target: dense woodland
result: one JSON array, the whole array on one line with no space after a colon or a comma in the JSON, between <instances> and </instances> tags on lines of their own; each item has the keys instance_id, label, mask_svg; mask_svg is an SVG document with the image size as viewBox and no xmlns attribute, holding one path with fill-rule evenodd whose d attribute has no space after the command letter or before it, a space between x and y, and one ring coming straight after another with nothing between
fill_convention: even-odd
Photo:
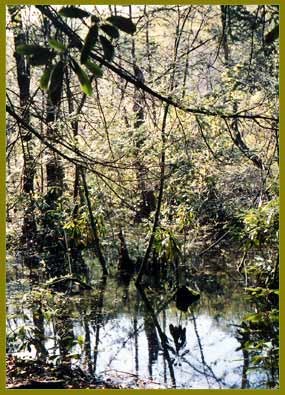
<instances>
[{"instance_id":1,"label":"dense woodland","mask_svg":"<svg viewBox=\"0 0 285 395\"><path fill-rule=\"evenodd\" d=\"M161 386L182 388L278 388L278 319L279 271L278 237L279 223L279 137L278 124L279 8L273 5L236 6L200 5L78 6L19 5L7 7L6 24L7 196L7 385L12 388L142 388ZM239 315L231 325L231 335L239 345L240 365L237 382L231 382L214 370L215 365L206 362L207 349L199 332L199 315L207 305L211 315L225 320L235 300L239 300ZM96 369L101 357L102 331L118 319L119 311L128 312L134 325L135 368L128 378L98 376ZM148 349L148 376L139 373L139 331L143 331ZM190 328L197 338L198 359L196 365L188 360L186 347ZM206 384L192 378L185 384L177 372L184 363L197 374L203 374ZM158 380L154 367L161 356L165 379ZM79 319L83 332L78 335L75 324ZM52 336L54 340L53 352L47 345ZM171 322L174 313L179 322Z\"/></svg>"}]
</instances>

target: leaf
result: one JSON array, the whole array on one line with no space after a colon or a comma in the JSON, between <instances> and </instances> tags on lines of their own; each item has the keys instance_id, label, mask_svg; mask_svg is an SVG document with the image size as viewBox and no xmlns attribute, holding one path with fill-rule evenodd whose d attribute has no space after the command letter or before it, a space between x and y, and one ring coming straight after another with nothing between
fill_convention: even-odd
<instances>
[{"instance_id":1,"label":"leaf","mask_svg":"<svg viewBox=\"0 0 285 395\"><path fill-rule=\"evenodd\" d=\"M119 32L117 28L109 24L103 24L101 25L100 26L101 30L112 38L116 39L119 38Z\"/></svg>"},{"instance_id":2,"label":"leaf","mask_svg":"<svg viewBox=\"0 0 285 395\"><path fill-rule=\"evenodd\" d=\"M114 53L114 48L110 41L103 36L101 34L99 37L101 42L104 54L104 56L106 59L106 60L110 61L113 59Z\"/></svg>"},{"instance_id":3,"label":"leaf","mask_svg":"<svg viewBox=\"0 0 285 395\"><path fill-rule=\"evenodd\" d=\"M247 321L254 323L261 323L263 320L263 314L261 313L252 313L254 314L250 314L245 317L244 320Z\"/></svg>"},{"instance_id":4,"label":"leaf","mask_svg":"<svg viewBox=\"0 0 285 395\"><path fill-rule=\"evenodd\" d=\"M73 6L67 6L69 7L64 7L59 10L59 14L64 17L71 18L80 18L80 19L91 16L90 15L90 13L77 7Z\"/></svg>"},{"instance_id":5,"label":"leaf","mask_svg":"<svg viewBox=\"0 0 285 395\"><path fill-rule=\"evenodd\" d=\"M42 47L38 45L30 45L24 44L20 44L16 46L16 53L22 55L34 55L36 54L43 49L49 51L49 49Z\"/></svg>"},{"instance_id":6,"label":"leaf","mask_svg":"<svg viewBox=\"0 0 285 395\"><path fill-rule=\"evenodd\" d=\"M91 83L86 73L85 72L73 58L72 61L73 68L77 76L80 83L81 90L87 95L89 96L92 95L92 88Z\"/></svg>"},{"instance_id":7,"label":"leaf","mask_svg":"<svg viewBox=\"0 0 285 395\"><path fill-rule=\"evenodd\" d=\"M136 26L134 24L131 19L123 17L124 16L122 16L115 15L108 18L107 19L110 23L114 25L121 30L129 34L133 34L136 30Z\"/></svg>"},{"instance_id":8,"label":"leaf","mask_svg":"<svg viewBox=\"0 0 285 395\"><path fill-rule=\"evenodd\" d=\"M49 48L44 47L37 45L33 45L19 44L16 48L16 53L22 55L30 56L30 61L31 65L36 66L47 64L48 62L54 55L50 50Z\"/></svg>"},{"instance_id":9,"label":"leaf","mask_svg":"<svg viewBox=\"0 0 285 395\"><path fill-rule=\"evenodd\" d=\"M268 33L267 33L264 39L265 43L268 45L274 42L279 36L279 25L277 25Z\"/></svg>"},{"instance_id":10,"label":"leaf","mask_svg":"<svg viewBox=\"0 0 285 395\"><path fill-rule=\"evenodd\" d=\"M51 48L52 48L59 52L64 52L66 50L66 46L61 42L55 39L49 39L48 42Z\"/></svg>"},{"instance_id":11,"label":"leaf","mask_svg":"<svg viewBox=\"0 0 285 395\"><path fill-rule=\"evenodd\" d=\"M50 78L51 72L51 68L47 68L42 75L40 79L40 87L42 90L46 90L48 89L48 85Z\"/></svg>"},{"instance_id":12,"label":"leaf","mask_svg":"<svg viewBox=\"0 0 285 395\"><path fill-rule=\"evenodd\" d=\"M85 341L83 336L81 335L80 334L77 338L77 341L80 346L81 346L84 344L84 340Z\"/></svg>"},{"instance_id":13,"label":"leaf","mask_svg":"<svg viewBox=\"0 0 285 395\"><path fill-rule=\"evenodd\" d=\"M51 54L43 53L43 54L39 56L39 55L36 56L34 55L30 57L30 64L33 66L38 66L47 65L52 57L55 57Z\"/></svg>"},{"instance_id":14,"label":"leaf","mask_svg":"<svg viewBox=\"0 0 285 395\"><path fill-rule=\"evenodd\" d=\"M55 66L51 72L50 81L48 89L49 98L53 105L57 105L59 102L61 98L63 81L64 69L64 63L60 60Z\"/></svg>"},{"instance_id":15,"label":"leaf","mask_svg":"<svg viewBox=\"0 0 285 395\"><path fill-rule=\"evenodd\" d=\"M88 59L85 65L91 73L93 73L97 78L101 78L103 74L103 72L100 66L99 66L93 62L89 60Z\"/></svg>"},{"instance_id":16,"label":"leaf","mask_svg":"<svg viewBox=\"0 0 285 395\"><path fill-rule=\"evenodd\" d=\"M81 58L80 60L82 64L85 64L90 54L90 53L96 42L98 37L98 27L95 23L95 25L92 25L88 32L86 36L84 45L81 52Z\"/></svg>"}]
</instances>

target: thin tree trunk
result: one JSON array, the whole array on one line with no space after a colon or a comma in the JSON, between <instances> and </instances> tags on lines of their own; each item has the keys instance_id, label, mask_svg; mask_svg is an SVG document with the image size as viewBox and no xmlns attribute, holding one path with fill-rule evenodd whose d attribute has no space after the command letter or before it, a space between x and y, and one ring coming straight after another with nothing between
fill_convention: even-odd
<instances>
[{"instance_id":1,"label":"thin tree trunk","mask_svg":"<svg viewBox=\"0 0 285 395\"><path fill-rule=\"evenodd\" d=\"M264 170L264 165L260 157L253 152L245 143L239 129L239 121L237 117L233 119L231 126L225 118L224 120L233 142L244 155L253 162L255 166L261 170ZM224 54L224 60L226 68L230 68L232 64L230 49L228 41L229 21L229 6L221 5L221 13L222 35L222 46ZM233 103L233 114L238 113L238 105L235 100Z\"/></svg>"},{"instance_id":2,"label":"thin tree trunk","mask_svg":"<svg viewBox=\"0 0 285 395\"><path fill-rule=\"evenodd\" d=\"M144 130L138 131L139 130L145 122L145 114L144 110L145 104L145 97L143 92L136 86L134 86L133 112L135 113L134 128L135 134L137 130L138 132L135 142L135 153L136 159L135 163L136 169L138 186L141 196L141 201L140 210L136 214L136 221L139 222L144 218L148 218L150 214L155 208L155 202L154 191L147 186L146 179L148 174L148 170L141 158L141 148L145 141ZM142 83L144 83L144 75L141 69L137 66L135 40L133 37L132 44L132 50L131 48L134 74L135 78ZM129 15L132 19L132 6L129 6Z\"/></svg>"},{"instance_id":3,"label":"thin tree trunk","mask_svg":"<svg viewBox=\"0 0 285 395\"><path fill-rule=\"evenodd\" d=\"M161 132L161 138L162 144L160 165L161 169L160 176L160 184L156 210L151 234L146 252L145 254L137 277L136 284L140 284L142 276L145 272L148 260L152 249L156 231L159 221L160 214L163 195L164 186L165 172L165 148L166 138L165 133L167 116L168 114L169 106L170 105L166 104L164 114Z\"/></svg>"},{"instance_id":4,"label":"thin tree trunk","mask_svg":"<svg viewBox=\"0 0 285 395\"><path fill-rule=\"evenodd\" d=\"M98 258L102 268L103 274L104 276L108 275L108 272L104 256L103 256L101 248L98 234L97 225L96 221L93 215L91 203L90 201L88 187L86 181L85 175L83 170L81 168L81 174L86 201L88 209L92 232L93 232L94 246L95 251L97 258Z\"/></svg>"},{"instance_id":5,"label":"thin tree trunk","mask_svg":"<svg viewBox=\"0 0 285 395\"><path fill-rule=\"evenodd\" d=\"M43 209L42 218L43 226L42 247L46 254L45 258L48 277L58 276L66 275L69 271L65 254L68 249L68 247L64 241L64 232L59 223L56 214L57 207L59 200L63 193L64 171L62 160L58 153L50 149L47 150L48 158L46 165L46 182L47 192L45 196L45 200L47 204L47 208ZM46 105L46 136L47 140L52 141L58 137L58 131L56 127L57 114L60 112L60 103L55 107L47 97L45 103ZM47 41L51 35L51 25L49 20L44 17L43 22L43 28L45 40ZM55 214L51 215L51 214L54 210Z\"/></svg>"}]
</instances>

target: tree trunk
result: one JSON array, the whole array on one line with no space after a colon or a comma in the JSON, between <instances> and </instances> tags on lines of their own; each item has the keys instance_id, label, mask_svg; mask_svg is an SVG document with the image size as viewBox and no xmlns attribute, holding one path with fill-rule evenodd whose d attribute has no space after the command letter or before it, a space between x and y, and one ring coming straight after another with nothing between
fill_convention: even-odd
<instances>
[{"instance_id":1,"label":"tree trunk","mask_svg":"<svg viewBox=\"0 0 285 395\"><path fill-rule=\"evenodd\" d=\"M30 269L37 265L35 260L30 258L34 256L36 247L36 237L37 229L34 212L35 205L33 196L34 188L35 162L34 162L32 142L32 134L19 126L20 137L23 154L23 159L24 163L23 168L22 189L24 194L28 195L29 203L25 209L23 221L21 241L23 246L24 262ZM18 86L19 90L20 109L22 117L25 122L29 123L30 119L29 103L30 97L30 67L29 60L22 55L15 52L16 65ZM16 27L13 29L15 49L19 44L28 43L28 33L24 31L20 6L12 6L8 8L11 17L11 21Z\"/></svg>"},{"instance_id":2,"label":"tree trunk","mask_svg":"<svg viewBox=\"0 0 285 395\"><path fill-rule=\"evenodd\" d=\"M60 225L57 215L59 200L63 192L64 172L62 160L57 153L51 150L47 150L48 158L46 166L46 182L47 192L45 196L45 200L47 205L45 209L43 209L42 218L44 228L42 238L42 247L45 254L46 267L48 276L51 277L66 275L70 270L67 265L66 252L68 247L65 242L64 232ZM57 114L59 113L60 107L60 103L55 107L48 97L46 100L46 136L48 140L52 142L58 135L58 131L56 127ZM44 16L43 24L46 42L51 35L51 28L50 23Z\"/></svg>"},{"instance_id":3,"label":"tree trunk","mask_svg":"<svg viewBox=\"0 0 285 395\"><path fill-rule=\"evenodd\" d=\"M155 208L155 199L154 192L151 187L149 187L146 181L148 174L148 170L141 158L141 147L144 143L145 139L143 129L137 135L134 142L136 159L135 163L137 176L138 186L141 196L141 201L140 208L135 217L136 222L140 222L144 218L148 218L150 214ZM145 115L144 111L145 101L144 93L136 86L134 86L134 94L133 111L135 115L134 126L135 133L145 122ZM136 54L135 41L133 38L132 43L132 58L134 74L137 81L144 83L144 75L141 69L136 65ZM129 16L132 17L132 9L129 5Z\"/></svg>"}]
</instances>

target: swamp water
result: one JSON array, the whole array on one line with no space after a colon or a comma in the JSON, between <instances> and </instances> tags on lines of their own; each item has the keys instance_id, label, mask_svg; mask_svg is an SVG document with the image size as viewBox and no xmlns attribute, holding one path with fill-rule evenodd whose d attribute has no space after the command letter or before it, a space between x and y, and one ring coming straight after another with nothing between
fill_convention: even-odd
<instances>
[{"instance_id":1,"label":"swamp water","mask_svg":"<svg viewBox=\"0 0 285 395\"><path fill-rule=\"evenodd\" d=\"M28 358L44 358L54 362L68 361L73 366L78 366L91 375L121 382L125 388L134 388L139 380L143 382L144 388L192 388L196 389L243 388L266 388L268 371L259 369L247 369L248 361L243 352L237 333L237 329L245 315L253 311L245 295L243 287L237 280L222 273L217 273L200 280L201 298L191 305L186 313L178 310L170 290L161 287L157 288L146 287L144 295L136 288L133 279L110 277L103 281L93 281L91 290L70 295L32 288L27 279L11 279L7 281L7 329L8 336L7 353ZM13 332L18 334L17 341L13 336Z\"/></svg>"}]
</instances>

